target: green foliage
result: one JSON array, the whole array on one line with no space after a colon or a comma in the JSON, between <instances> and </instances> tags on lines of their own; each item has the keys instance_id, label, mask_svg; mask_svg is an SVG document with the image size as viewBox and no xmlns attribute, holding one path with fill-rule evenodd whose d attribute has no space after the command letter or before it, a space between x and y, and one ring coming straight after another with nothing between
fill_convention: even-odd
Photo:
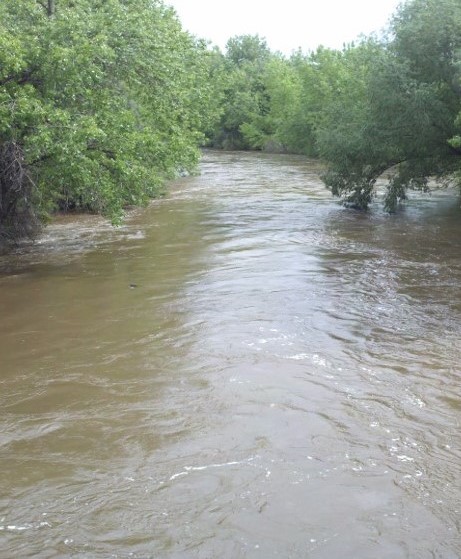
<instances>
[{"instance_id":1,"label":"green foliage","mask_svg":"<svg viewBox=\"0 0 461 559\"><path fill-rule=\"evenodd\" d=\"M257 36L245 36L232 37L227 43L226 54L221 56L216 86L218 94L222 100L222 113L210 138L211 144L216 147L221 147L227 149L262 149L270 132L270 126L267 117L269 100L264 79L265 71L267 65L273 56L270 52L265 42Z\"/></svg>"},{"instance_id":2,"label":"green foliage","mask_svg":"<svg viewBox=\"0 0 461 559\"><path fill-rule=\"evenodd\" d=\"M197 148L218 109L214 101L210 75L209 54L205 46L183 32L174 12L157 0L56 0L54 8L37 0L3 0L0 6L0 146L18 145L23 156L23 167L34 186L33 195L29 202L38 213L56 208L85 210L104 213L116 221L120 219L125 205L142 204L160 192L162 181L180 171L193 169L199 154Z\"/></svg>"},{"instance_id":3,"label":"green foliage","mask_svg":"<svg viewBox=\"0 0 461 559\"><path fill-rule=\"evenodd\" d=\"M229 39L226 46L226 58L234 65L242 67L250 65L255 65L255 67L261 69L266 61L272 56L265 40L261 38L257 35L253 36L249 35L241 35Z\"/></svg>"},{"instance_id":4,"label":"green foliage","mask_svg":"<svg viewBox=\"0 0 461 559\"><path fill-rule=\"evenodd\" d=\"M444 181L455 176L461 181L461 5L459 0L408 0L399 7L392 21L387 39L363 38L359 43L346 46L340 51L321 47L305 56L300 50L289 59L269 52L265 43L258 37L243 36L229 40L226 55L221 55L221 70L218 88L223 102L221 119L211 136L213 145L236 149L277 149L321 157L327 164L324 181L333 194L341 197L346 205L365 210L374 198L376 181L387 170L389 179L385 201L386 208L392 212L406 198L408 189L426 190L432 177Z\"/></svg>"},{"instance_id":5,"label":"green foliage","mask_svg":"<svg viewBox=\"0 0 461 559\"><path fill-rule=\"evenodd\" d=\"M318 136L320 132L330 126L334 126L342 120L344 108L339 105L338 100L342 99L347 100L351 118L357 119L357 113L361 111L363 95L363 81L365 52L368 46L361 49L350 47L340 51L320 47L314 52L304 57L298 54L293 58L292 62L301 82L301 94L299 103L292 122L292 129L298 131L294 141L302 148L302 152L312 156L319 156Z\"/></svg>"},{"instance_id":6,"label":"green foliage","mask_svg":"<svg viewBox=\"0 0 461 559\"><path fill-rule=\"evenodd\" d=\"M460 100L461 6L457 0L412 0L401 6L393 21L391 41L371 51L361 83L351 87L348 94L341 92L331 114L332 118L326 120L318 135L320 154L330 164L324 180L334 194L342 196L347 204L366 209L373 196L375 181L385 170L391 170L385 203L388 210L393 211L400 200L404 200L408 189L427 189L429 178L443 179L451 176L459 167L460 145L458 141L460 120L458 116L461 108ZM357 100L351 97L356 86ZM363 49L362 45L353 50Z\"/></svg>"},{"instance_id":7,"label":"green foliage","mask_svg":"<svg viewBox=\"0 0 461 559\"><path fill-rule=\"evenodd\" d=\"M369 85L371 77L378 63L386 54L382 46L370 39L358 45L345 48L337 59L332 76L336 76L334 89L330 88L330 92L326 91L326 102L316 129L316 140L320 155L329 165L323 179L334 195L343 197L345 204L358 209L365 209L372 199L374 186L377 178L388 167L382 163L383 156L387 157L386 149L392 149L392 145L380 145L376 140L377 130L373 123L370 104Z\"/></svg>"},{"instance_id":8,"label":"green foliage","mask_svg":"<svg viewBox=\"0 0 461 559\"><path fill-rule=\"evenodd\" d=\"M300 77L293 66L284 59L279 57L273 57L266 66L264 79L269 103L269 109L267 117L270 121L272 134L272 141L286 150L294 152L303 151L301 147L305 139L298 117L300 113L302 86Z\"/></svg>"}]
</instances>

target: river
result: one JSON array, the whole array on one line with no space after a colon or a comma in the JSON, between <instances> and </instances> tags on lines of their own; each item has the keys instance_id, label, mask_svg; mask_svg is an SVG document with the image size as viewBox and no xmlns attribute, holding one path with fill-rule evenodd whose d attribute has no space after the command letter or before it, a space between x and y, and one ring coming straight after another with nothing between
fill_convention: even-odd
<instances>
[{"instance_id":1,"label":"river","mask_svg":"<svg viewBox=\"0 0 461 559\"><path fill-rule=\"evenodd\" d=\"M168 196L144 210L131 213L124 227L114 229L97 217L62 217L47 229L40 240L0 259L0 558L26 558L305 559L455 559L461 557L461 216L458 197L450 191L414 196L397 215L386 215L377 203L367 215L345 209L322 187L316 164L295 156L205 151L199 176L175 180Z\"/></svg>"}]
</instances>

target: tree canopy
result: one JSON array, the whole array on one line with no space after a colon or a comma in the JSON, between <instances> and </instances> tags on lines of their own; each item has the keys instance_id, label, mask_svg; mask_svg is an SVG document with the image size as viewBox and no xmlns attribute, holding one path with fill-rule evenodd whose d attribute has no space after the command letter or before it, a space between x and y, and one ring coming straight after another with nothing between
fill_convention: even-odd
<instances>
[{"instance_id":1,"label":"tree canopy","mask_svg":"<svg viewBox=\"0 0 461 559\"><path fill-rule=\"evenodd\" d=\"M381 44L369 61L361 105L360 115L350 112L350 99L342 94L338 99L338 111L342 113L338 127L328 126L319 129L319 152L328 161L329 169L325 176L325 181L335 194L343 196L347 202L360 208L366 208L371 200L376 179L386 170L391 170L386 199L386 207L392 211L400 200L405 199L407 189L427 189L429 178L447 179L460 170L461 143L460 139L461 81L461 4L455 0L413 0L401 6L392 20L390 41Z\"/></svg>"},{"instance_id":2,"label":"tree canopy","mask_svg":"<svg viewBox=\"0 0 461 559\"><path fill-rule=\"evenodd\" d=\"M144 203L159 192L164 179L181 170L192 169L200 155L197 148L216 108L209 76L208 52L205 45L184 32L173 10L156 0L2 0L0 11L0 238L15 237L30 233L48 211L58 208L100 212L117 221L126 205Z\"/></svg>"}]
</instances>

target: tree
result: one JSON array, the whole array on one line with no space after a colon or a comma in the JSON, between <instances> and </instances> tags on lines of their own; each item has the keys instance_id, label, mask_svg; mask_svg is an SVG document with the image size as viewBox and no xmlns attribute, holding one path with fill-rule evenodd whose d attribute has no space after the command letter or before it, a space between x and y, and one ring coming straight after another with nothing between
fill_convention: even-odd
<instances>
[{"instance_id":1,"label":"tree","mask_svg":"<svg viewBox=\"0 0 461 559\"><path fill-rule=\"evenodd\" d=\"M448 179L460 167L459 114L461 108L460 101L461 4L456 0L411 0L400 7L392 22L391 31L392 40L371 52L360 90L360 106L354 103L350 96L341 94L328 122L319 133L320 154L327 160L329 167L324 179L334 194L342 196L348 204L365 209L372 199L375 181L386 170L392 169L385 202L388 209L393 211L399 201L405 198L407 189L427 189L429 178Z\"/></svg>"},{"instance_id":2,"label":"tree","mask_svg":"<svg viewBox=\"0 0 461 559\"><path fill-rule=\"evenodd\" d=\"M264 79L265 68L272 56L265 41L258 36L245 35L230 38L226 46L226 53L222 57L220 86L222 101L222 112L211 138L212 145L229 149L260 149L264 146L265 136L269 133L265 128L268 122L266 118L269 100Z\"/></svg>"},{"instance_id":3,"label":"tree","mask_svg":"<svg viewBox=\"0 0 461 559\"><path fill-rule=\"evenodd\" d=\"M299 100L289 122L290 138L290 147L296 151L312 156L319 156L317 139L318 133L329 121L333 125L337 117L335 110L338 98L348 98L355 102L360 91L356 83L362 77L360 55L354 55L357 51L351 46L341 51L330 49L320 46L314 51L305 56L298 52L291 58L290 62L296 73L300 84Z\"/></svg>"},{"instance_id":4,"label":"tree","mask_svg":"<svg viewBox=\"0 0 461 559\"><path fill-rule=\"evenodd\" d=\"M316 142L320 156L328 163L328 168L322 178L334 195L343 197L345 204L360 209L365 209L372 199L373 189L376 180L387 167L388 156L385 152L389 148L389 144L383 144L377 141L376 134L381 134L381 128L374 123L370 98L370 84L371 76L383 59L387 56L385 48L371 39L356 45L351 45L342 51L333 72L335 87L326 94L321 116L316 123ZM387 160L383 166L383 157Z\"/></svg>"},{"instance_id":5,"label":"tree","mask_svg":"<svg viewBox=\"0 0 461 559\"><path fill-rule=\"evenodd\" d=\"M159 193L163 181L180 170L193 168L198 158L197 146L201 143L216 109L213 103L206 46L183 31L173 10L156 0L21 0L3 0L0 6L0 156L3 170L0 176L0 237L20 237L26 232L32 233L43 214L58 208L100 212L118 221L126 205L143 203Z\"/></svg>"},{"instance_id":6,"label":"tree","mask_svg":"<svg viewBox=\"0 0 461 559\"><path fill-rule=\"evenodd\" d=\"M302 128L302 124L299 119L302 89L302 81L294 65L280 56L275 56L267 65L264 78L269 102L269 108L267 118L270 123L271 136L267 141L281 149L292 152L303 152L301 147L305 140L305 135L301 133L303 139L300 143L298 133Z\"/></svg>"}]
</instances>

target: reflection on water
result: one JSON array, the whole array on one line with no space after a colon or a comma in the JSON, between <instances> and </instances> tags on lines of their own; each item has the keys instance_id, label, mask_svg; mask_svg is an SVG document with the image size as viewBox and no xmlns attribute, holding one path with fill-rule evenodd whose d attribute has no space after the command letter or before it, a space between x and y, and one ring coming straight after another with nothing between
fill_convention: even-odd
<instances>
[{"instance_id":1,"label":"reflection on water","mask_svg":"<svg viewBox=\"0 0 461 559\"><path fill-rule=\"evenodd\" d=\"M201 176L177 180L168 198L132 215L125 226L115 231L96 218L62 218L37 244L0 261L0 446L2 470L0 501L0 557L271 558L456 558L461 555L460 514L461 435L460 322L461 281L459 200L447 190L428 198L416 196L398 215L387 216L377 207L368 215L343 210L321 185L315 164L298 157L206 152Z\"/></svg>"}]
</instances>

